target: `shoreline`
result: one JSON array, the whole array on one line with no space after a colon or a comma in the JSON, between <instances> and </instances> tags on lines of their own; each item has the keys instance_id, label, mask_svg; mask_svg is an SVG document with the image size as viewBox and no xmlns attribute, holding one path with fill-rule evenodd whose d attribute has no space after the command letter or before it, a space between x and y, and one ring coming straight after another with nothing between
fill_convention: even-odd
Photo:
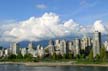
<instances>
[{"instance_id":1,"label":"shoreline","mask_svg":"<svg viewBox=\"0 0 108 71\"><path fill-rule=\"evenodd\" d=\"M5 64L19 64L27 66L32 66L37 67L41 66L44 67L48 66L47 67L60 66L93 66L104 67L108 67L108 64L77 64L69 62L0 62L0 65Z\"/></svg>"}]
</instances>

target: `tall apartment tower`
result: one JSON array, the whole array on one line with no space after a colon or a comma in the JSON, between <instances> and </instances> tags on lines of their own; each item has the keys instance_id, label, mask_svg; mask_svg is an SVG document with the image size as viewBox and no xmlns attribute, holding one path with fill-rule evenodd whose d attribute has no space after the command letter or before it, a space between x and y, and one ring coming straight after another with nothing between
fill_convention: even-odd
<instances>
[{"instance_id":1,"label":"tall apartment tower","mask_svg":"<svg viewBox=\"0 0 108 71\"><path fill-rule=\"evenodd\" d=\"M18 55L17 54L19 53L19 49L17 43L16 42L12 42L12 44L10 46L11 51L10 49L11 53L12 54Z\"/></svg>"},{"instance_id":2,"label":"tall apartment tower","mask_svg":"<svg viewBox=\"0 0 108 71\"><path fill-rule=\"evenodd\" d=\"M84 36L81 41L81 50L85 50L88 45L88 40L87 36Z\"/></svg>"},{"instance_id":3,"label":"tall apartment tower","mask_svg":"<svg viewBox=\"0 0 108 71\"><path fill-rule=\"evenodd\" d=\"M66 46L66 41L65 40L61 40L60 43L60 51L61 55L62 55L67 53L66 49L67 51Z\"/></svg>"},{"instance_id":4,"label":"tall apartment tower","mask_svg":"<svg viewBox=\"0 0 108 71\"><path fill-rule=\"evenodd\" d=\"M68 44L69 53L72 54L74 54L75 48L73 42L74 41L69 41Z\"/></svg>"},{"instance_id":5,"label":"tall apartment tower","mask_svg":"<svg viewBox=\"0 0 108 71\"><path fill-rule=\"evenodd\" d=\"M49 53L51 55L53 55L55 50L54 43L54 41L52 40L50 40L47 47L48 47Z\"/></svg>"},{"instance_id":6,"label":"tall apartment tower","mask_svg":"<svg viewBox=\"0 0 108 71\"><path fill-rule=\"evenodd\" d=\"M21 48L20 51L22 55L23 56L27 54L27 52L26 48Z\"/></svg>"},{"instance_id":7,"label":"tall apartment tower","mask_svg":"<svg viewBox=\"0 0 108 71\"><path fill-rule=\"evenodd\" d=\"M41 58L42 57L44 56L45 52L44 53L44 48L40 45L38 45L37 48L37 56Z\"/></svg>"},{"instance_id":8,"label":"tall apartment tower","mask_svg":"<svg viewBox=\"0 0 108 71\"><path fill-rule=\"evenodd\" d=\"M3 55L3 48L0 48L0 57L4 56Z\"/></svg>"},{"instance_id":9,"label":"tall apartment tower","mask_svg":"<svg viewBox=\"0 0 108 71\"><path fill-rule=\"evenodd\" d=\"M57 55L60 54L60 40L55 40L55 46L54 44L55 50L55 52Z\"/></svg>"},{"instance_id":10,"label":"tall apartment tower","mask_svg":"<svg viewBox=\"0 0 108 71\"><path fill-rule=\"evenodd\" d=\"M74 57L75 56L80 54L80 48L81 44L80 46L80 40L76 38L74 42L75 49L74 53Z\"/></svg>"},{"instance_id":11,"label":"tall apartment tower","mask_svg":"<svg viewBox=\"0 0 108 71\"><path fill-rule=\"evenodd\" d=\"M29 53L33 55L33 49L32 42L29 43L27 49L28 47L27 53Z\"/></svg>"},{"instance_id":12,"label":"tall apartment tower","mask_svg":"<svg viewBox=\"0 0 108 71\"><path fill-rule=\"evenodd\" d=\"M101 33L97 31L94 32L93 43L93 57L96 57L96 55L100 55L101 42Z\"/></svg>"}]
</instances>

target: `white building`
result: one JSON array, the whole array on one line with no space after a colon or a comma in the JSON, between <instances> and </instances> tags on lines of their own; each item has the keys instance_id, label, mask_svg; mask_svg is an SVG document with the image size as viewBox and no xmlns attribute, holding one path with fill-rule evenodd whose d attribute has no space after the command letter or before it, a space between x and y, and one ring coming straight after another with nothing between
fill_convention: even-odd
<instances>
[{"instance_id":1,"label":"white building","mask_svg":"<svg viewBox=\"0 0 108 71\"><path fill-rule=\"evenodd\" d=\"M74 42L75 49L74 53L74 57L75 56L80 54L80 40L76 38Z\"/></svg>"},{"instance_id":2,"label":"white building","mask_svg":"<svg viewBox=\"0 0 108 71\"><path fill-rule=\"evenodd\" d=\"M67 51L66 46L66 41L65 40L61 40L60 43L60 54L62 55L67 53L67 52L66 49Z\"/></svg>"},{"instance_id":3,"label":"white building","mask_svg":"<svg viewBox=\"0 0 108 71\"><path fill-rule=\"evenodd\" d=\"M3 48L0 48L0 57L4 56L3 55Z\"/></svg>"},{"instance_id":4,"label":"white building","mask_svg":"<svg viewBox=\"0 0 108 71\"><path fill-rule=\"evenodd\" d=\"M26 53L28 53L32 55L33 57L37 57L37 53L35 49L34 50L33 46L31 41L28 45L26 52L27 51Z\"/></svg>"},{"instance_id":5,"label":"white building","mask_svg":"<svg viewBox=\"0 0 108 71\"><path fill-rule=\"evenodd\" d=\"M74 54L75 49L74 45L72 41L70 41L69 43L68 41L69 53Z\"/></svg>"},{"instance_id":6,"label":"white building","mask_svg":"<svg viewBox=\"0 0 108 71\"><path fill-rule=\"evenodd\" d=\"M22 56L23 56L27 54L27 49L25 48L21 48L21 51L20 49Z\"/></svg>"},{"instance_id":7,"label":"white building","mask_svg":"<svg viewBox=\"0 0 108 71\"><path fill-rule=\"evenodd\" d=\"M54 43L52 40L50 40L48 46L45 48L47 48L50 55L53 55L55 50Z\"/></svg>"},{"instance_id":8,"label":"white building","mask_svg":"<svg viewBox=\"0 0 108 71\"><path fill-rule=\"evenodd\" d=\"M88 40L86 36L84 36L81 41L81 50L85 50L88 45Z\"/></svg>"},{"instance_id":9,"label":"white building","mask_svg":"<svg viewBox=\"0 0 108 71\"><path fill-rule=\"evenodd\" d=\"M104 44L104 46L107 52L108 52L108 41L105 41Z\"/></svg>"},{"instance_id":10,"label":"white building","mask_svg":"<svg viewBox=\"0 0 108 71\"><path fill-rule=\"evenodd\" d=\"M9 54L9 48L5 48L4 51L4 56L8 56Z\"/></svg>"},{"instance_id":11,"label":"white building","mask_svg":"<svg viewBox=\"0 0 108 71\"><path fill-rule=\"evenodd\" d=\"M11 52L9 53L17 55L19 53L19 49L17 43L16 42L12 42L10 45L10 50Z\"/></svg>"},{"instance_id":12,"label":"white building","mask_svg":"<svg viewBox=\"0 0 108 71\"><path fill-rule=\"evenodd\" d=\"M34 50L32 44L32 42L29 43L27 49L28 47L27 53L31 54L32 56L34 54Z\"/></svg>"},{"instance_id":13,"label":"white building","mask_svg":"<svg viewBox=\"0 0 108 71\"><path fill-rule=\"evenodd\" d=\"M40 45L38 45L37 48L37 56L41 58L42 57L44 57L44 52L45 54L43 47Z\"/></svg>"},{"instance_id":14,"label":"white building","mask_svg":"<svg viewBox=\"0 0 108 71\"><path fill-rule=\"evenodd\" d=\"M93 56L96 57L96 55L100 55L101 42L101 33L97 31L94 33L93 42Z\"/></svg>"},{"instance_id":15,"label":"white building","mask_svg":"<svg viewBox=\"0 0 108 71\"><path fill-rule=\"evenodd\" d=\"M61 50L60 45L60 40L55 40L55 52L57 55L60 54L60 48Z\"/></svg>"}]
</instances>

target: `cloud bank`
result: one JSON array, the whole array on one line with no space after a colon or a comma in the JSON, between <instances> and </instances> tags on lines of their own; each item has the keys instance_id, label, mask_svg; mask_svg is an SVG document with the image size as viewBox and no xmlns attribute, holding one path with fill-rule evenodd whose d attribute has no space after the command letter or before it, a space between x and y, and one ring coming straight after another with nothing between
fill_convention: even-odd
<instances>
[{"instance_id":1,"label":"cloud bank","mask_svg":"<svg viewBox=\"0 0 108 71\"><path fill-rule=\"evenodd\" d=\"M29 19L22 21L14 23L7 24L1 25L0 32L0 40L3 41L8 41L12 42L15 41L17 42L25 40L34 41L38 41L48 39L59 37L62 37L75 34L88 33L90 33L94 31L99 31L103 33L106 33L106 29L102 23L102 21L100 20L98 20L92 25L83 26L77 23L73 20L71 19L67 21L64 22L60 20L59 16L57 14L53 13L45 13L40 17L30 17Z\"/></svg>"}]
</instances>

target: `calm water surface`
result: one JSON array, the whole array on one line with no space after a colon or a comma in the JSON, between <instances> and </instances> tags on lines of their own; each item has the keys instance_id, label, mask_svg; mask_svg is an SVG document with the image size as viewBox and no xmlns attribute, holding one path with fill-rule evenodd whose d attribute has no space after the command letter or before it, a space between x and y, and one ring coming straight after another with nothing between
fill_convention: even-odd
<instances>
[{"instance_id":1,"label":"calm water surface","mask_svg":"<svg viewBox=\"0 0 108 71\"><path fill-rule=\"evenodd\" d=\"M53 67L33 67L21 65L11 65L8 64L4 65L0 65L0 71L108 71L108 67L92 67L86 66L88 67L78 66L65 66L61 67L59 66L55 67L57 66Z\"/></svg>"}]
</instances>

